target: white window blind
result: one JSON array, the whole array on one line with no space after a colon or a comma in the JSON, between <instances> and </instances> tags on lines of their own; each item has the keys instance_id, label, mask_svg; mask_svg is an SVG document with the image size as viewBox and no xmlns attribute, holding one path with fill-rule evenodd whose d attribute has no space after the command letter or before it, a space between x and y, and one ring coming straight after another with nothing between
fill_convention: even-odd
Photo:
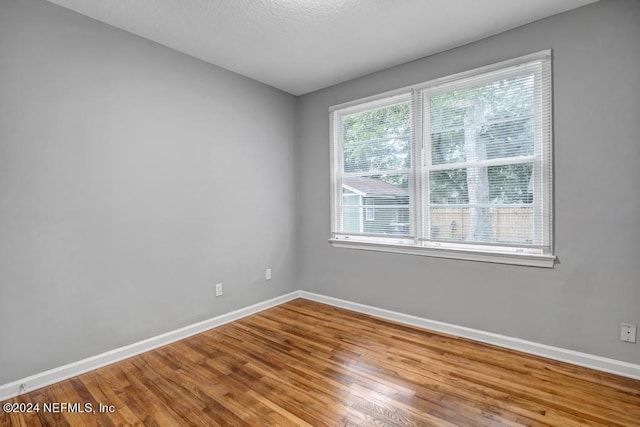
<instances>
[{"instance_id":1,"label":"white window blind","mask_svg":"<svg viewBox=\"0 0 640 427\"><path fill-rule=\"evenodd\" d=\"M418 253L429 255L549 266L553 266L552 207L551 69L549 50L534 55L426 83L388 94L332 108L332 241L343 246L348 242L363 249Z\"/></svg>"},{"instance_id":2,"label":"white window blind","mask_svg":"<svg viewBox=\"0 0 640 427\"><path fill-rule=\"evenodd\" d=\"M412 160L411 95L406 94L359 106L346 112L342 115L337 127L338 133L335 137L340 140L340 172L338 176L336 193L342 196L337 212L338 232L343 234L366 235L395 235L408 236L410 220L410 195L409 184ZM364 216L365 222L359 219Z\"/></svg>"}]
</instances>

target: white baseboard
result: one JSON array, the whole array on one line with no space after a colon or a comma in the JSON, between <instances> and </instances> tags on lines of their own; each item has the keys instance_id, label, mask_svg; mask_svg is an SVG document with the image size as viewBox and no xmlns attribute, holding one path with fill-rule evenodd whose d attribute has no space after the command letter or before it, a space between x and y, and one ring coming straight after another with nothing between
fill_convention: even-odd
<instances>
[{"instance_id":1,"label":"white baseboard","mask_svg":"<svg viewBox=\"0 0 640 427\"><path fill-rule=\"evenodd\" d=\"M91 357L40 373L9 383L0 386L0 401L6 400L24 393L71 378L84 373L168 344L245 317L281 304L299 297L299 291L293 292L240 309L200 322L153 337Z\"/></svg>"},{"instance_id":2,"label":"white baseboard","mask_svg":"<svg viewBox=\"0 0 640 427\"><path fill-rule=\"evenodd\" d=\"M640 365L546 345L511 337L432 320L348 301L305 291L296 291L197 323L94 356L2 385L0 385L0 401L61 381L171 343L279 305L297 298L302 298L425 329L448 334L573 364L630 378L640 379Z\"/></svg>"},{"instance_id":3,"label":"white baseboard","mask_svg":"<svg viewBox=\"0 0 640 427\"><path fill-rule=\"evenodd\" d=\"M493 333L450 324L352 302L305 291L300 291L300 297L310 300L401 323L425 329L469 339L551 359L635 379L640 379L640 365L556 347Z\"/></svg>"}]
</instances>

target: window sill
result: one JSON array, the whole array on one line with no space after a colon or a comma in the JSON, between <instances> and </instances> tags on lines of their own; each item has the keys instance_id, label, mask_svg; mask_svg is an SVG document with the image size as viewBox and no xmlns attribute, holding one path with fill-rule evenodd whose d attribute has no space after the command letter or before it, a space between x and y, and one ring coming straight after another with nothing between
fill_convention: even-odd
<instances>
[{"instance_id":1,"label":"window sill","mask_svg":"<svg viewBox=\"0 0 640 427\"><path fill-rule=\"evenodd\" d=\"M375 242L347 241L340 239L328 239L333 247L341 248L405 254L435 257L440 258L485 262L547 268L553 268L555 263L556 255L521 254L519 253L494 253L477 251L421 247L411 245L393 244Z\"/></svg>"}]
</instances>

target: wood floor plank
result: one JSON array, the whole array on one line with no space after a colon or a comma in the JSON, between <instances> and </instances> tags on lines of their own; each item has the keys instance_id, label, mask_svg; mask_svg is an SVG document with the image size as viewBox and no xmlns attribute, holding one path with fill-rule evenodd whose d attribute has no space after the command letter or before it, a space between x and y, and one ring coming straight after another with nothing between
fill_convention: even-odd
<instances>
[{"instance_id":1,"label":"wood floor plank","mask_svg":"<svg viewBox=\"0 0 640 427\"><path fill-rule=\"evenodd\" d=\"M305 300L299 299L57 384L14 398L8 402L40 403L41 412L26 414L0 412L0 426L100 426L133 425L156 426L192 425L203 426L502 426L640 426L640 381L630 379L425 330ZM80 413L71 411L42 412L42 404L57 402L114 406L115 412Z\"/></svg>"}]
</instances>

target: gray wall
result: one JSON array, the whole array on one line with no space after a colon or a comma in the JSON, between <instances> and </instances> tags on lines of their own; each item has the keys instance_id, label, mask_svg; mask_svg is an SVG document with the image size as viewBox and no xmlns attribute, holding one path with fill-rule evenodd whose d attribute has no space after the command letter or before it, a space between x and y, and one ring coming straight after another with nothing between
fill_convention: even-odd
<instances>
[{"instance_id":1,"label":"gray wall","mask_svg":"<svg viewBox=\"0 0 640 427\"><path fill-rule=\"evenodd\" d=\"M618 342L620 321L640 324L640 200L636 186L640 181L640 95L640 2L606 0L475 43L297 98L40 0L0 0L0 385L300 288L411 314L640 364L639 346ZM556 198L556 243L560 263L551 270L338 249L329 246L328 106L549 48L554 49ZM215 299L213 285L218 281L225 283L225 296ZM264 268L273 268L274 280L264 282Z\"/></svg>"},{"instance_id":2,"label":"gray wall","mask_svg":"<svg viewBox=\"0 0 640 427\"><path fill-rule=\"evenodd\" d=\"M0 384L87 357L298 289L295 229L295 97L40 0L1 0L0 5ZM214 282L224 282L224 297L214 298ZM264 268L273 268L273 280L264 282Z\"/></svg>"},{"instance_id":3,"label":"gray wall","mask_svg":"<svg viewBox=\"0 0 640 427\"><path fill-rule=\"evenodd\" d=\"M303 96L297 100L300 181L299 194L299 275L305 290L468 327L640 364L640 346L619 342L620 321L640 324L640 140L640 1L606 0L549 18L458 48ZM329 106L550 48L554 51L555 196L556 250L560 262L553 270L332 248L329 243Z\"/></svg>"}]
</instances>

